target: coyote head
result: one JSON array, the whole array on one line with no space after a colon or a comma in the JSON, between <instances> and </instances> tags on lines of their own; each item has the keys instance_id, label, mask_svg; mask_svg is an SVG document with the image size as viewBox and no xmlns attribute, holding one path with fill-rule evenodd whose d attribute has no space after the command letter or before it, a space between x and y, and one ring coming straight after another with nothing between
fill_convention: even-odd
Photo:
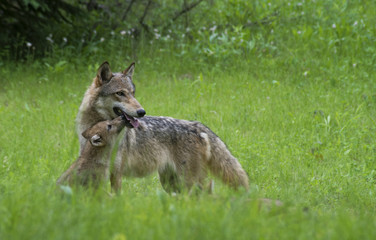
<instances>
[{"instance_id":1,"label":"coyote head","mask_svg":"<svg viewBox=\"0 0 376 240\"><path fill-rule=\"evenodd\" d=\"M101 147L113 142L124 127L125 127L126 121L125 117L121 116L123 117L118 117L112 120L108 120L100 122L91 127L83 132L82 135L85 138L90 141L91 145L95 147Z\"/></svg>"},{"instance_id":2,"label":"coyote head","mask_svg":"<svg viewBox=\"0 0 376 240\"><path fill-rule=\"evenodd\" d=\"M112 119L118 116L123 116L126 122L126 126L130 128L138 128L139 123L136 117L143 117L146 113L145 111L135 97L135 86L132 81L132 77L136 63L133 63L123 71L119 73L112 73L108 62L104 62L99 68L95 80L95 86L98 91L98 97L95 103L97 111L108 119Z\"/></svg>"}]
</instances>

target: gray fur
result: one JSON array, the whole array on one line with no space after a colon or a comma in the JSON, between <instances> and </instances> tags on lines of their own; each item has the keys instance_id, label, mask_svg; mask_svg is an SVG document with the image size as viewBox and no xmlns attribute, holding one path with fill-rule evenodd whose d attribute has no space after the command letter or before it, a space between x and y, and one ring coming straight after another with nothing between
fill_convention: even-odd
<instances>
[{"instance_id":1,"label":"gray fur","mask_svg":"<svg viewBox=\"0 0 376 240\"><path fill-rule=\"evenodd\" d=\"M140 127L136 129L126 129L124 138L120 144L115 164L114 176L119 176L123 174L126 176L143 177L153 172L158 171L162 185L167 192L179 192L183 186L189 189L195 184L202 188L204 187L208 171L220 178L226 183L234 187L242 186L248 189L248 178L246 173L236 159L232 155L220 138L207 127L200 122L175 119L167 117L155 117L147 116L140 119ZM115 189L119 187L114 185ZM208 136L207 140L204 136Z\"/></svg>"}]
</instances>

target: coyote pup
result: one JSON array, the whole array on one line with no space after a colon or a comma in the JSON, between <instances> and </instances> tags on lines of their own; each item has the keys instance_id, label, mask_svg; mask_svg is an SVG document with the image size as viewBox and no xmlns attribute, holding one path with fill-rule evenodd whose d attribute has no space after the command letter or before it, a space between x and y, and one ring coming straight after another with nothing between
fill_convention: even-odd
<instances>
[{"instance_id":1,"label":"coyote pup","mask_svg":"<svg viewBox=\"0 0 376 240\"><path fill-rule=\"evenodd\" d=\"M80 156L62 175L57 181L58 186L66 182L70 185L76 183L85 186L91 185L96 188L97 188L102 181L108 178L111 151L118 135L125 126L125 122L122 117L117 117L117 118L100 122L89 128L81 134L83 137L88 140L80 152Z\"/></svg>"}]
</instances>

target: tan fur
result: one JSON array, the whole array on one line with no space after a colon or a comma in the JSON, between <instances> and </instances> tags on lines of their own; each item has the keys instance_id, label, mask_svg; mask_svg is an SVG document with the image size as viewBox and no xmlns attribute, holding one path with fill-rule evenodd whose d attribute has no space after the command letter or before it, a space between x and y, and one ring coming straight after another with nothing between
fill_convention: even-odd
<instances>
[{"instance_id":1,"label":"tan fur","mask_svg":"<svg viewBox=\"0 0 376 240\"><path fill-rule=\"evenodd\" d=\"M137 119L140 125L136 128L130 128L128 124L118 150L111 176L111 185L116 192L120 191L122 175L137 177L143 177L152 173L158 171L163 188L169 192L178 192L183 188L191 189L195 184L202 189L206 185L205 181L209 171L231 187L237 188L241 186L248 189L248 177L238 161L229 151L223 141L208 128L201 123L164 117L154 117L148 116ZM138 109L143 109L134 96L134 86L132 80L134 68L133 64L121 73L110 74L108 63L104 63L98 70L97 75L92 84L86 92L77 117L77 129L79 136L83 130L99 121L117 117L113 110L114 106L122 106L122 111L131 116L136 117ZM126 93L126 97L121 99L116 97L116 92L120 89ZM80 137L81 149L87 140ZM210 182L209 186L214 185Z\"/></svg>"},{"instance_id":2,"label":"tan fur","mask_svg":"<svg viewBox=\"0 0 376 240\"><path fill-rule=\"evenodd\" d=\"M81 150L79 158L67 169L57 181L58 185L66 183L70 185L79 184L86 186L91 184L95 187L98 187L103 180L108 179L109 171L109 167L111 151L118 133L124 128L125 124L121 117L118 117L113 120L109 120L100 122L91 127L82 133L83 137L88 140Z\"/></svg>"}]
</instances>

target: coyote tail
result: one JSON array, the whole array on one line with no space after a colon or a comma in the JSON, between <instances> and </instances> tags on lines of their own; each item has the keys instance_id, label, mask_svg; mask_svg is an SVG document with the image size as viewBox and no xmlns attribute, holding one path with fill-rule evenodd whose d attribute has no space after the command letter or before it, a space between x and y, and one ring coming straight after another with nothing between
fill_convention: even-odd
<instances>
[{"instance_id":1,"label":"coyote tail","mask_svg":"<svg viewBox=\"0 0 376 240\"><path fill-rule=\"evenodd\" d=\"M223 141L217 136L213 133L214 136L210 136L210 149L209 168L212 173L217 177L221 179L225 183L230 186L236 189L241 186L248 190L249 188L248 175L243 169L238 161L231 153L228 149Z\"/></svg>"}]
</instances>

